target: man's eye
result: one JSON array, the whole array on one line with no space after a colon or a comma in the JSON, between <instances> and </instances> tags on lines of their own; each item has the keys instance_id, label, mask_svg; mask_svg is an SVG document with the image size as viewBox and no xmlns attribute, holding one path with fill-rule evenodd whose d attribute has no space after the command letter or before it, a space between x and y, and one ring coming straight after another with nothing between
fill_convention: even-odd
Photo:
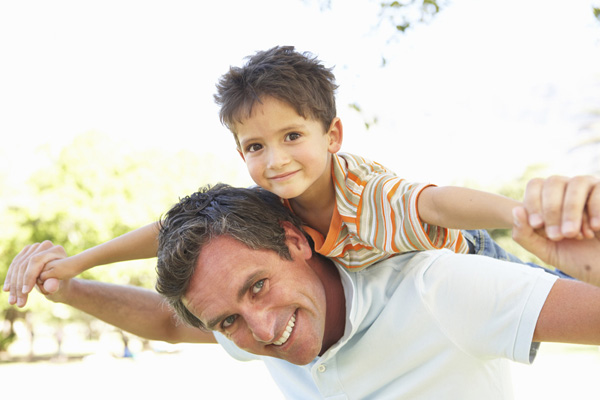
<instances>
[{"instance_id":1,"label":"man's eye","mask_svg":"<svg viewBox=\"0 0 600 400\"><path fill-rule=\"evenodd\" d=\"M262 145L258 144L252 144L246 147L246 152L255 152L261 149L262 149Z\"/></svg>"},{"instance_id":2,"label":"man's eye","mask_svg":"<svg viewBox=\"0 0 600 400\"><path fill-rule=\"evenodd\" d=\"M229 327L234 323L237 318L237 315L231 315L224 319L222 323L222 327L225 329Z\"/></svg>"},{"instance_id":3,"label":"man's eye","mask_svg":"<svg viewBox=\"0 0 600 400\"><path fill-rule=\"evenodd\" d=\"M263 289L265 281L264 280L260 280L254 284L252 288L252 292L253 294L257 294Z\"/></svg>"},{"instance_id":4,"label":"man's eye","mask_svg":"<svg viewBox=\"0 0 600 400\"><path fill-rule=\"evenodd\" d=\"M296 132L292 132L287 135L285 140L288 141L293 141L298 139L302 136L300 134Z\"/></svg>"}]
</instances>

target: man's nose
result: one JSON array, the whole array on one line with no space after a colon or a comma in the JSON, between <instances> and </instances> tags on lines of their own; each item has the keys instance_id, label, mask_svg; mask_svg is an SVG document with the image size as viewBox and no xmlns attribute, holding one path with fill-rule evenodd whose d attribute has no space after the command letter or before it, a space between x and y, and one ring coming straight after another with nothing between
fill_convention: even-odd
<instances>
[{"instance_id":1,"label":"man's nose","mask_svg":"<svg viewBox=\"0 0 600 400\"><path fill-rule=\"evenodd\" d=\"M251 313L250 315L246 316L246 321L254 339L261 342L270 343L274 342L277 338L275 338L275 317L273 313L268 311L260 310Z\"/></svg>"},{"instance_id":2,"label":"man's nose","mask_svg":"<svg viewBox=\"0 0 600 400\"><path fill-rule=\"evenodd\" d=\"M289 162L290 158L287 152L279 146L274 146L270 148L269 153L268 167L272 169L279 169L285 165Z\"/></svg>"}]
</instances>

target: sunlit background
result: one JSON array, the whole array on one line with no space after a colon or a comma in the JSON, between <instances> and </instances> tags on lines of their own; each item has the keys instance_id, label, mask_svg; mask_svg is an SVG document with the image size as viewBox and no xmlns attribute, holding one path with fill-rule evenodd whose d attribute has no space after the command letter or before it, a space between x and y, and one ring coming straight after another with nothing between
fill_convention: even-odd
<instances>
[{"instance_id":1,"label":"sunlit background","mask_svg":"<svg viewBox=\"0 0 600 400\"><path fill-rule=\"evenodd\" d=\"M383 7L375 0L146 1L0 1L0 217L3 221L0 246L0 277L3 281L9 262L24 244L49 238L62 244L72 254L153 220L179 197L207 183L222 181L242 186L251 183L230 133L220 123L213 97L216 80L232 65L242 65L246 56L276 45L291 45L314 54L334 69L339 85L337 110L344 124L344 150L379 161L407 179L445 184L462 184L492 190L512 190L530 175L600 173L600 22L592 10L599 5L590 0L437 1L441 11L421 13L418 7ZM17 314L13 328L19 335L0 354L0 376L32 376L34 365L77 377L80 390L92 381L101 384L94 372L81 376L76 373L104 365L106 375L126 367L118 363L123 344L120 332L88 320L66 307L54 306L35 294L24 314ZM176 378L178 361L154 361L148 354L170 353L174 348L130 339L136 357L119 376L137 371L129 393L143 393L144 379ZM152 287L153 263L149 262L96 268L87 277ZM200 378L215 382L208 368L193 379L193 362L205 364L206 353L186 348L184 389L201 386ZM253 377L254 367L236 364L225 369L239 371L229 382L246 374L247 386L239 392L263 397L271 380ZM600 367L596 348L574 350L572 370ZM586 375L579 374L579 381L565 381L595 399L600 390L586 385ZM6 317L2 335L9 333L7 296L2 293L0 308ZM538 381L552 393L560 393L558 378ZM68 354L88 357L82 368L72 367ZM85 346L70 347L68 336L85 337ZM550 375L543 365L519 371L521 377L536 369ZM33 364L14 363L30 358L46 360ZM101 338L108 338L109 348L100 349ZM58 336L66 338L60 350L55 342ZM399 29L405 15L411 26ZM37 341L28 341L33 329Z\"/></svg>"}]
</instances>

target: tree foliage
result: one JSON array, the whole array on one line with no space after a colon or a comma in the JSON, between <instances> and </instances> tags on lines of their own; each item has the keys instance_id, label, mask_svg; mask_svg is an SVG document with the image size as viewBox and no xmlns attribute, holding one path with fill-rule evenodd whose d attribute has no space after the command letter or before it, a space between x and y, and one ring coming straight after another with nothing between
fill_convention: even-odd
<instances>
[{"instance_id":1,"label":"tree foliage","mask_svg":"<svg viewBox=\"0 0 600 400\"><path fill-rule=\"evenodd\" d=\"M75 254L156 220L180 197L197 190L201 185L215 183L213 171L220 171L221 179L231 182L241 181L232 168L213 156L200 156L186 152L171 154L159 150L133 151L124 148L106 136L95 133L88 133L77 138L45 167L34 173L21 193L3 197L0 210L0 217L3 222L0 250L0 279L3 283L9 265L14 256L27 244L49 240L64 247L68 254ZM155 259L100 267L82 273L82 277L111 282L153 287ZM28 308L40 315L46 315L50 318L64 318L65 313L61 306L52 304L34 293L28 303ZM7 310L6 295L2 295L0 311ZM11 192L8 187L2 187L3 194ZM7 182L0 179L0 184Z\"/></svg>"}]
</instances>

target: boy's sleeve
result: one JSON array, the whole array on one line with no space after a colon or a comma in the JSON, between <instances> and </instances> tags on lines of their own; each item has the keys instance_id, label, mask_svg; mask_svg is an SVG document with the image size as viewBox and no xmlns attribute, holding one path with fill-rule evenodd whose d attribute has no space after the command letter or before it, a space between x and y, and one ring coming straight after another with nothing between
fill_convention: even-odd
<instances>
[{"instance_id":1,"label":"boy's sleeve","mask_svg":"<svg viewBox=\"0 0 600 400\"><path fill-rule=\"evenodd\" d=\"M468 253L468 247L460 231L426 224L420 220L417 205L418 198L423 189L434 185L408 182L390 173L379 173L370 175L364 186L357 213L357 229L361 238L374 246L386 252L400 253L418 250L432 250L446 248L458 253Z\"/></svg>"}]
</instances>

